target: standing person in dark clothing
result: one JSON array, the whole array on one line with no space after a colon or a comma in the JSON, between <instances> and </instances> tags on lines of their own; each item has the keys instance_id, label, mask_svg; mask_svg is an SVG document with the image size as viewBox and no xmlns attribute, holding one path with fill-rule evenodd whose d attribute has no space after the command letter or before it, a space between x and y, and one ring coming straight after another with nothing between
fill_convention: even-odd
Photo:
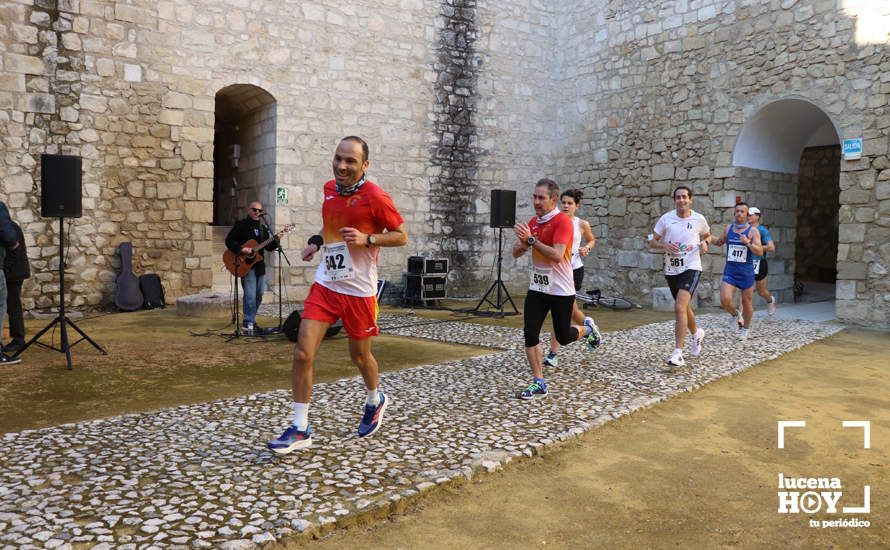
<instances>
[{"instance_id":1,"label":"standing person in dark clothing","mask_svg":"<svg viewBox=\"0 0 890 550\"><path fill-rule=\"evenodd\" d=\"M236 254L250 254L255 251L243 245L248 241L253 240L261 243L270 237L271 233L261 219L265 212L262 203L258 201L254 201L249 204L247 217L236 222L226 237L225 243L228 250ZM243 329L246 335L252 335L261 333L261 329L256 325L256 314L261 304L263 293L265 289L265 270L266 266L264 261L257 261L241 279L241 283L243 290ZM263 250L272 251L279 247L279 235L275 237Z\"/></svg>"},{"instance_id":2,"label":"standing person in dark clothing","mask_svg":"<svg viewBox=\"0 0 890 550\"><path fill-rule=\"evenodd\" d=\"M17 241L15 227L10 217L8 209L4 202L0 202L0 260L5 261L7 250L14 251L22 245ZM6 280L5 275L0 274L0 333L2 333L2 324L6 313L7 291ZM17 358L10 358L2 351L2 345L0 345L0 365L19 363L21 360Z\"/></svg>"},{"instance_id":3,"label":"standing person in dark clothing","mask_svg":"<svg viewBox=\"0 0 890 550\"><path fill-rule=\"evenodd\" d=\"M9 329L11 341L3 347L5 353L16 355L25 346L25 331L21 298L22 283L31 275L23 232L20 226L13 222L18 246L11 250L7 250L3 270L5 275L7 288L7 313L9 317Z\"/></svg>"}]
</instances>

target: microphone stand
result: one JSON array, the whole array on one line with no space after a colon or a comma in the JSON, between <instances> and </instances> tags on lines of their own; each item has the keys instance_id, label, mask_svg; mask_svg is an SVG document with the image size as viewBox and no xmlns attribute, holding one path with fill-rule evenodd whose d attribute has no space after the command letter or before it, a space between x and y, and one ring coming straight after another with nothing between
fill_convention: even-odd
<instances>
[{"instance_id":1,"label":"microphone stand","mask_svg":"<svg viewBox=\"0 0 890 550\"><path fill-rule=\"evenodd\" d=\"M276 250L278 258L277 261L278 293L279 324L276 332L281 333L283 328L283 309L282 298L283 294L282 269L282 257L290 268L292 265L283 249L283 246L280 239L278 241L278 246ZM276 235L266 221L265 213L263 216L263 223L270 235Z\"/></svg>"},{"instance_id":2,"label":"microphone stand","mask_svg":"<svg viewBox=\"0 0 890 550\"><path fill-rule=\"evenodd\" d=\"M224 341L228 342L241 336L241 328L239 316L239 294L238 287L240 278L236 275L232 275L233 286L232 293L232 315L231 320L234 325L234 332ZM240 264L240 256L236 255L234 263L236 273Z\"/></svg>"},{"instance_id":3,"label":"microphone stand","mask_svg":"<svg viewBox=\"0 0 890 550\"><path fill-rule=\"evenodd\" d=\"M281 259L283 258L289 267L293 267L284 251L282 246L279 242L277 266L278 274L278 291L279 313L279 322L278 331L281 332L283 328L283 308L282 299L283 295L282 286L282 264Z\"/></svg>"}]
</instances>

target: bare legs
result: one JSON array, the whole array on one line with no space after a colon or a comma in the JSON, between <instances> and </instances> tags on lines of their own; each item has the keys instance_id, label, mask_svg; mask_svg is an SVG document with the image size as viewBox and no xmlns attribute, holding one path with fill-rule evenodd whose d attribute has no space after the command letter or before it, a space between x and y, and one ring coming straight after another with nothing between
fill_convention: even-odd
<instances>
[{"instance_id":1,"label":"bare legs","mask_svg":"<svg viewBox=\"0 0 890 550\"><path fill-rule=\"evenodd\" d=\"M330 324L310 319L303 319L300 324L298 340L295 346L292 367L292 392L294 403L309 403L312 391L313 367L314 360ZM376 388L378 384L378 365L371 351L372 338L366 338L359 340L349 339L349 350L353 363L360 369L366 388L370 390Z\"/></svg>"},{"instance_id":2,"label":"bare legs","mask_svg":"<svg viewBox=\"0 0 890 550\"><path fill-rule=\"evenodd\" d=\"M572 320L578 325L583 326L585 317L578 305L576 301L573 305L572 316ZM561 346L555 338L551 338L550 347L551 352L556 353L558 352Z\"/></svg>"},{"instance_id":3,"label":"bare legs","mask_svg":"<svg viewBox=\"0 0 890 550\"><path fill-rule=\"evenodd\" d=\"M691 306L691 299L692 295L686 290L680 290L678 292L675 301L675 349L684 349L685 341L685 336L687 329L694 336L698 329L694 312Z\"/></svg>"},{"instance_id":4,"label":"bare legs","mask_svg":"<svg viewBox=\"0 0 890 550\"><path fill-rule=\"evenodd\" d=\"M753 296L754 286L741 290L741 298L743 322L745 328L749 328L753 317ZM737 311L734 301L734 296L737 289L725 281L721 283L720 294L721 305L723 309L732 315L736 315Z\"/></svg>"}]
</instances>

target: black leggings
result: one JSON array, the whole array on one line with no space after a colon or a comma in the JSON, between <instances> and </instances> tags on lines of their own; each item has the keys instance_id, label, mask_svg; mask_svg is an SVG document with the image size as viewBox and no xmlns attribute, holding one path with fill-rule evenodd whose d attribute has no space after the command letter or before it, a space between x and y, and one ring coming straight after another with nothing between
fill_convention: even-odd
<instances>
[{"instance_id":1,"label":"black leggings","mask_svg":"<svg viewBox=\"0 0 890 550\"><path fill-rule=\"evenodd\" d=\"M540 343L540 332L548 311L551 314L555 339L562 345L568 344L578 339L579 334L577 329L571 326L571 318L575 296L559 296L547 294L537 291L529 290L526 296L524 304L524 338L526 347L534 347Z\"/></svg>"}]
</instances>

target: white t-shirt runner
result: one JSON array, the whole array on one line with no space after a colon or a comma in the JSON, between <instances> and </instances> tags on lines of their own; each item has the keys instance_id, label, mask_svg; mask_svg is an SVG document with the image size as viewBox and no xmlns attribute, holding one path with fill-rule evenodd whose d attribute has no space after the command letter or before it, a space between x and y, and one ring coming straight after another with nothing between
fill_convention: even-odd
<instances>
[{"instance_id":1,"label":"white t-shirt runner","mask_svg":"<svg viewBox=\"0 0 890 550\"><path fill-rule=\"evenodd\" d=\"M691 216L683 218L678 216L675 209L661 216L655 226L654 233L661 236L661 243L676 243L680 248L678 255L665 252L664 267L665 275L677 275L688 270L702 270L700 251L700 244L703 235L710 233L709 225L703 216L695 211L691 211Z\"/></svg>"},{"instance_id":2,"label":"white t-shirt runner","mask_svg":"<svg viewBox=\"0 0 890 550\"><path fill-rule=\"evenodd\" d=\"M580 218L574 216L572 219L573 226L572 255L572 270L584 267L583 260L579 252L581 244L582 237L580 225Z\"/></svg>"}]
</instances>

